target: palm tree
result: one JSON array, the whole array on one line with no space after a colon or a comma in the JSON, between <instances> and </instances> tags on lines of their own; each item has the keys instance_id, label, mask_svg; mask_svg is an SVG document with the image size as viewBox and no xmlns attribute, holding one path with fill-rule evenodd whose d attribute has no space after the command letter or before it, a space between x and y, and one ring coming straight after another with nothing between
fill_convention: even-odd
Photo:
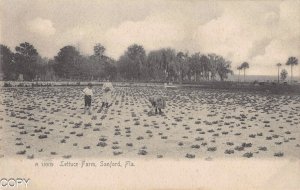
<instances>
[{"instance_id":1,"label":"palm tree","mask_svg":"<svg viewBox=\"0 0 300 190\"><path fill-rule=\"evenodd\" d=\"M239 72L238 78L238 82L240 82L240 71L242 70L241 66L238 66L237 69Z\"/></svg>"},{"instance_id":2,"label":"palm tree","mask_svg":"<svg viewBox=\"0 0 300 190\"><path fill-rule=\"evenodd\" d=\"M279 74L280 76L279 72L280 68L282 65L281 63L277 63L276 65L278 68L278 84L279 82Z\"/></svg>"},{"instance_id":3,"label":"palm tree","mask_svg":"<svg viewBox=\"0 0 300 190\"><path fill-rule=\"evenodd\" d=\"M243 62L240 67L242 67L240 68L244 70L244 83L245 81L245 70L249 68L249 63L245 62Z\"/></svg>"},{"instance_id":4,"label":"palm tree","mask_svg":"<svg viewBox=\"0 0 300 190\"><path fill-rule=\"evenodd\" d=\"M293 80L293 71L292 73L293 69L293 65L294 66L298 65L298 59L295 57L289 57L287 63L286 61L286 65L290 66L289 65L291 66L291 84Z\"/></svg>"}]
</instances>

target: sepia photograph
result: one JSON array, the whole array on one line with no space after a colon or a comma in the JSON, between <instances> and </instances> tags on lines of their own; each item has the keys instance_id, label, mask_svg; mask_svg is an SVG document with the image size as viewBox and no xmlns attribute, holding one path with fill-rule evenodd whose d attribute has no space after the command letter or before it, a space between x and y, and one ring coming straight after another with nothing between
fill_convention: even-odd
<instances>
[{"instance_id":1,"label":"sepia photograph","mask_svg":"<svg viewBox=\"0 0 300 190\"><path fill-rule=\"evenodd\" d=\"M70 189L74 190L89 189L139 189L256 190L300 190L300 0L120 0L0 0L0 189Z\"/></svg>"}]
</instances>

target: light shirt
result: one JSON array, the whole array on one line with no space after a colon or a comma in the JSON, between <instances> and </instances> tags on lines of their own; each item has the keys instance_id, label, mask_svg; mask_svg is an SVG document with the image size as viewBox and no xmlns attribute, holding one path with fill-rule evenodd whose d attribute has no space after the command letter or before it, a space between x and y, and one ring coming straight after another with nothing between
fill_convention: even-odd
<instances>
[{"instance_id":1,"label":"light shirt","mask_svg":"<svg viewBox=\"0 0 300 190\"><path fill-rule=\"evenodd\" d=\"M105 82L103 85L102 89L103 91L107 88L109 88L111 92L113 89L113 87L111 82Z\"/></svg>"},{"instance_id":2,"label":"light shirt","mask_svg":"<svg viewBox=\"0 0 300 190\"><path fill-rule=\"evenodd\" d=\"M84 95L91 96L93 96L93 90L87 87L83 90Z\"/></svg>"}]
</instances>

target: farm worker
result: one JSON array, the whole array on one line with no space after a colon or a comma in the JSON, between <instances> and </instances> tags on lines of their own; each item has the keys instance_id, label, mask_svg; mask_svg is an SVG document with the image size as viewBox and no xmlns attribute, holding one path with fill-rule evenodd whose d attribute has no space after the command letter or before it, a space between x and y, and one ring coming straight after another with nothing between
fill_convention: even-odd
<instances>
[{"instance_id":1,"label":"farm worker","mask_svg":"<svg viewBox=\"0 0 300 190\"><path fill-rule=\"evenodd\" d=\"M104 83L102 88L103 92L103 96L102 100L101 111L104 107L107 108L112 105L112 92L114 89L112 83L107 80L108 81Z\"/></svg>"},{"instance_id":2,"label":"farm worker","mask_svg":"<svg viewBox=\"0 0 300 190\"><path fill-rule=\"evenodd\" d=\"M91 104L93 93L92 84L90 83L88 83L88 86L82 91L84 95L84 100L85 104L84 113L82 114L85 114L88 109L89 115L91 115Z\"/></svg>"},{"instance_id":3,"label":"farm worker","mask_svg":"<svg viewBox=\"0 0 300 190\"><path fill-rule=\"evenodd\" d=\"M151 104L152 110L151 108L151 112L152 114L155 109L155 113L156 115L159 111L159 115L160 114L164 113L162 111L162 109L166 108L165 107L165 101L162 96L161 96L155 95L157 96L151 96L149 99L149 100Z\"/></svg>"}]
</instances>

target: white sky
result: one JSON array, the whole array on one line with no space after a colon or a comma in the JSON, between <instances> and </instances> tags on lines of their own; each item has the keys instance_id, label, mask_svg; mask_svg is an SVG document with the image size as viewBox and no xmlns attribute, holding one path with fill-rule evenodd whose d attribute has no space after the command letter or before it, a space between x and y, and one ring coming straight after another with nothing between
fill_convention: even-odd
<instances>
[{"instance_id":1,"label":"white sky","mask_svg":"<svg viewBox=\"0 0 300 190\"><path fill-rule=\"evenodd\" d=\"M101 43L106 47L108 55L117 59L129 45L136 43L143 45L147 52L154 49L169 47L183 51L207 53L217 53L233 61L233 71L241 62L247 61L251 64L247 74L272 75L277 75L276 63L280 62L284 64L290 56L296 56L300 61L300 0L286 1L211 1L207 1L145 0L91 0L87 2L83 0L59 0L53 1L39 0L1 0L0 32L0 42L8 46L13 50L15 46L24 41L31 42L42 56L53 57L64 45L79 45L82 53L91 55L94 43ZM294 70L294 75L300 76L300 64Z\"/></svg>"}]
</instances>

